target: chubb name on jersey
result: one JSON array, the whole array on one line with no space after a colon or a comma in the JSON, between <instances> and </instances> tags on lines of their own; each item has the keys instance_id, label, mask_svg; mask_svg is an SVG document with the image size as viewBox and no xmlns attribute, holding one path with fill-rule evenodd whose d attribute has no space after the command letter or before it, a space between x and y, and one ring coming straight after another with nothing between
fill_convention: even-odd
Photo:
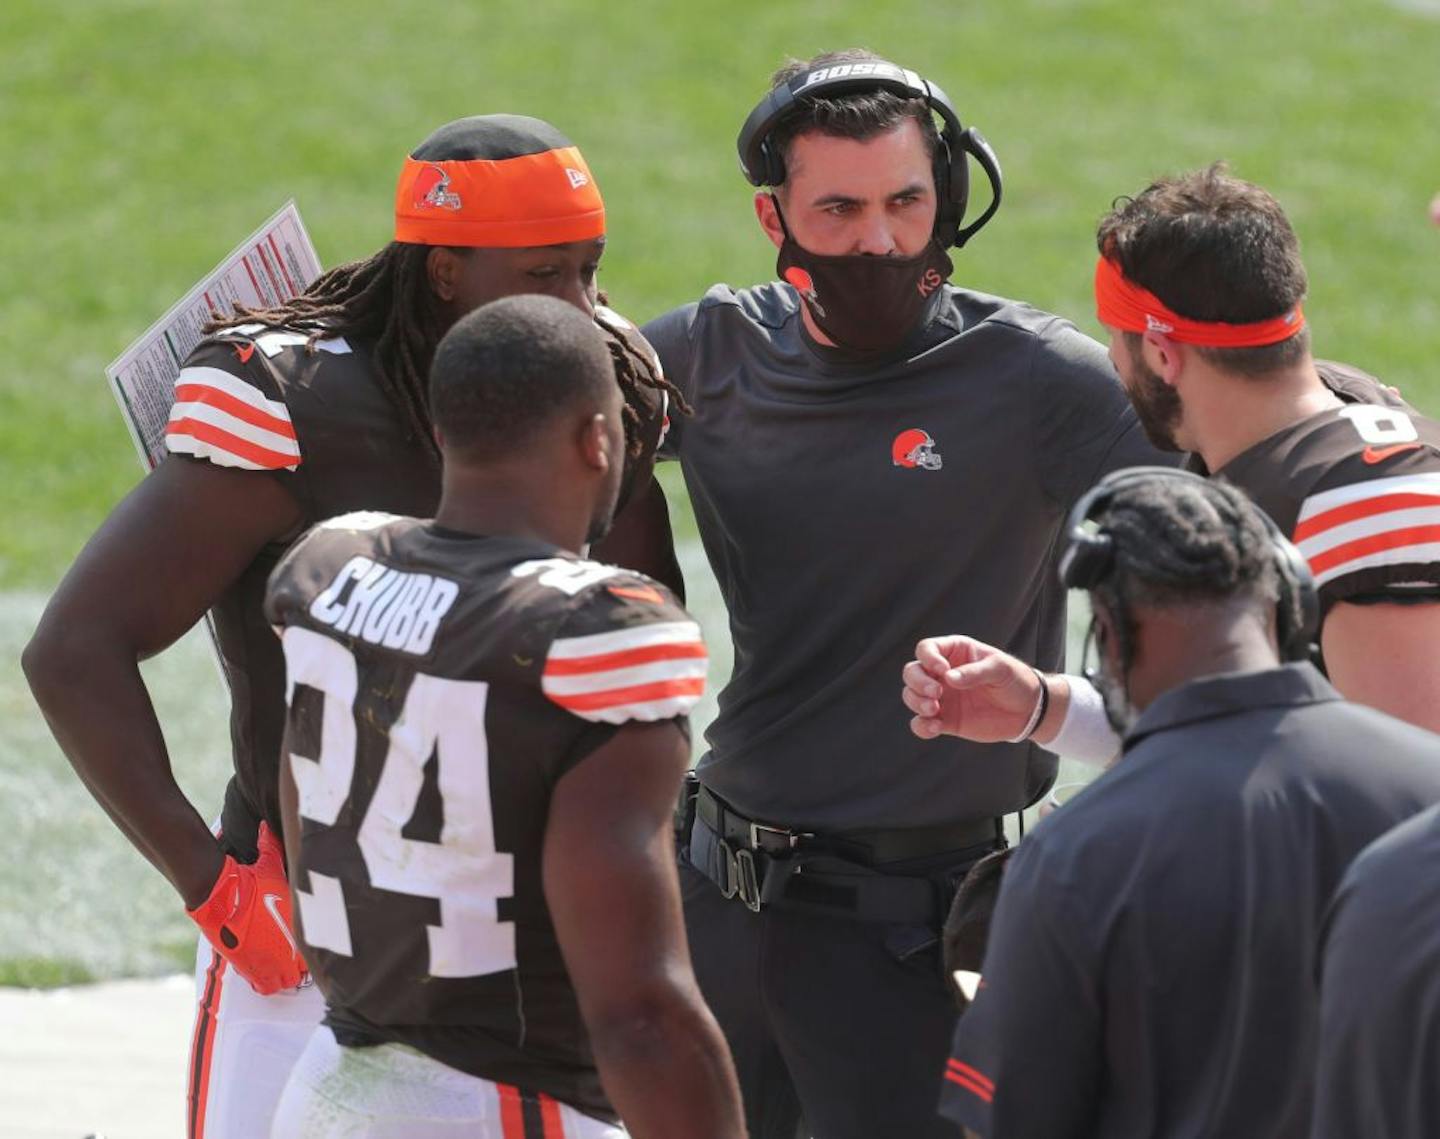
<instances>
[{"instance_id":1,"label":"chubb name on jersey","mask_svg":"<svg viewBox=\"0 0 1440 1139\"><path fill-rule=\"evenodd\" d=\"M456 581L424 573L405 573L358 554L348 561L325 590L311 602L308 612L316 621L380 647L417 655L428 654L442 619L450 609L460 591Z\"/></svg>"}]
</instances>

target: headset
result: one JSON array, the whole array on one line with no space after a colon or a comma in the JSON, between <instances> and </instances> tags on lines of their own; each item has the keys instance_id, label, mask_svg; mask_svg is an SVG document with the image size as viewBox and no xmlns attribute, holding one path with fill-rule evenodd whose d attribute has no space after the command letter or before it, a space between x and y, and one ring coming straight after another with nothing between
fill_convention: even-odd
<instances>
[{"instance_id":1,"label":"headset","mask_svg":"<svg viewBox=\"0 0 1440 1139\"><path fill-rule=\"evenodd\" d=\"M757 187L780 186L787 178L782 154L769 143L775 127L804 99L828 99L865 91L887 91L905 99L921 99L943 120L934 165L938 205L934 235L941 246L960 248L996 214L1002 198L1002 175L997 155L976 128L964 128L944 91L912 71L883 60L868 60L817 67L773 88L750 113L740 131L737 141L741 170L749 182ZM989 179L992 201L976 221L960 229L969 199L968 155L974 157Z\"/></svg>"},{"instance_id":2,"label":"headset","mask_svg":"<svg viewBox=\"0 0 1440 1139\"><path fill-rule=\"evenodd\" d=\"M1158 479L1205 485L1209 480L1192 472L1170 467L1139 466L1111 472L1075 502L1066 524L1067 544L1058 563L1061 583L1068 588L1091 590L1109 576L1115 565L1114 537L1103 528L1089 527L1109 506L1118 492ZM1283 660L1292 661L1310 660L1319 622L1319 602L1315 582L1306 559L1263 510L1255 509L1270 539L1279 585L1277 608L1277 637Z\"/></svg>"}]
</instances>

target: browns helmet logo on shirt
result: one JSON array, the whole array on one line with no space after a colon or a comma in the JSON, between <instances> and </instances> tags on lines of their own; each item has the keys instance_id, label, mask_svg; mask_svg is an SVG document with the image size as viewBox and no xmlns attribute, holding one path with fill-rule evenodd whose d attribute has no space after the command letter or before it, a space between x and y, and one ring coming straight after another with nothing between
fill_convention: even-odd
<instances>
[{"instance_id":1,"label":"browns helmet logo on shirt","mask_svg":"<svg viewBox=\"0 0 1440 1139\"><path fill-rule=\"evenodd\" d=\"M934 450L935 442L927 432L918 428L912 428L901 432L895 438L892 444L892 464L903 468L912 469L941 470L943 463L942 455Z\"/></svg>"}]
</instances>

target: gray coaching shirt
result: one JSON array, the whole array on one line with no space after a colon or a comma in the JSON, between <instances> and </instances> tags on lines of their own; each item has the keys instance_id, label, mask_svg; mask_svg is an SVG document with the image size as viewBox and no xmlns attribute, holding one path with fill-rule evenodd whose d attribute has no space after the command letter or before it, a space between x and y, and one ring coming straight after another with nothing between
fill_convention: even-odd
<instances>
[{"instance_id":1,"label":"gray coaching shirt","mask_svg":"<svg viewBox=\"0 0 1440 1139\"><path fill-rule=\"evenodd\" d=\"M1312 1139L1431 1139L1440 1133L1440 807L1433 807L1396 828L1369 846L1354 862L1337 892L1324 932L1319 1051ZM1439 735L1432 748L1440 756Z\"/></svg>"},{"instance_id":2,"label":"gray coaching shirt","mask_svg":"<svg viewBox=\"0 0 1440 1139\"><path fill-rule=\"evenodd\" d=\"M963 631L1049 669L1062 666L1066 599L1053 570L1058 533L1071 503L1109 469L1174 460L1148 445L1103 348L1064 320L1016 302L946 286L912 340L886 361L861 363L818 345L803 330L795 291L774 283L737 292L724 285L644 326L669 378L695 409L692 420L674 416L666 449L681 462L703 542L729 610L736 664L698 769L704 784L746 814L770 822L830 832L923 826L1002 815L1032 802L1055 777L1056 758L1034 746L917 740L908 730L909 713L899 701L900 671L922 636Z\"/></svg>"},{"instance_id":3,"label":"gray coaching shirt","mask_svg":"<svg viewBox=\"0 0 1440 1139\"><path fill-rule=\"evenodd\" d=\"M1440 749L1433 734L1344 700L1309 664L1291 664L1269 670L1210 675L1175 687L1150 703L1126 737L1122 760L1027 836L1008 865L988 944L980 992L960 1021L944 1084L943 1113L987 1139L1193 1139L1234 1136L1303 1139L1309 1134L1319 1003L1314 970L1323 913L1349 862L1378 835L1440 799ZM1378 1138L1393 1133L1378 1126L1363 1133Z\"/></svg>"}]
</instances>

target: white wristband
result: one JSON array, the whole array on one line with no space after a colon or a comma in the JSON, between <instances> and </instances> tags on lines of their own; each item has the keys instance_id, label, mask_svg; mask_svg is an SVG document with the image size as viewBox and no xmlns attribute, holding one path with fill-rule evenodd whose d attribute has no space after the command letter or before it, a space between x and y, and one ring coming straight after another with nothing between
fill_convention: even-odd
<instances>
[{"instance_id":1,"label":"white wristband","mask_svg":"<svg viewBox=\"0 0 1440 1139\"><path fill-rule=\"evenodd\" d=\"M1087 765L1103 767L1120 751L1121 742L1107 719L1101 695L1090 681L1080 676L1066 674L1069 691L1069 702L1064 719L1056 735L1049 743L1041 745L1047 750Z\"/></svg>"}]
</instances>

